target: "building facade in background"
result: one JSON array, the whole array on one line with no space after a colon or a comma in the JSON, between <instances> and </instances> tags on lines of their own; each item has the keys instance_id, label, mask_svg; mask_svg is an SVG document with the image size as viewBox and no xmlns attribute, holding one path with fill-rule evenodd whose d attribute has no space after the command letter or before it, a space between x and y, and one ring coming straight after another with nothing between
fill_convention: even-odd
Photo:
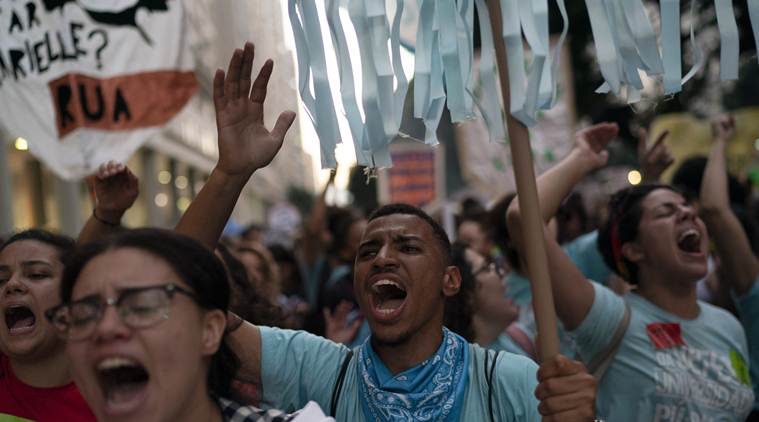
<instances>
[{"instance_id":1,"label":"building facade in background","mask_svg":"<svg viewBox=\"0 0 759 422\"><path fill-rule=\"evenodd\" d=\"M134 207L126 213L124 224L132 227L147 226L172 227L201 188L217 159L216 131L212 95L212 79L216 68L225 68L234 49L242 46L246 40L256 44L255 73L268 57L275 61L275 69L269 84L265 121L268 127L272 127L279 113L285 109L298 110L297 86L293 52L284 43L282 2L252 2L244 0L227 0L220 2L197 0L185 3L190 32L189 36L196 64L196 75L201 87L187 106L157 135L153 137L129 160L128 165L140 179L140 195ZM15 134L1 133L0 139L0 201L4 204L0 209L0 234L30 227L42 227L75 236L91 212L93 204L85 182L66 182L55 176L25 149L29 146ZM271 165L255 174L241 196L232 218L241 224L264 221L269 206L285 198L288 189L295 187L312 191L314 186L311 156L303 149L299 123L296 119L279 154Z\"/></svg>"}]
</instances>

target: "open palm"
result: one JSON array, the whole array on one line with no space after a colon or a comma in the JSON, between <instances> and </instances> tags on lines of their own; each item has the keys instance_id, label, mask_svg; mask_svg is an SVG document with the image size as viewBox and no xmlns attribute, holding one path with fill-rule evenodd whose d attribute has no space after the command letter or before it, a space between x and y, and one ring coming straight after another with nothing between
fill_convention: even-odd
<instances>
[{"instance_id":1,"label":"open palm","mask_svg":"<svg viewBox=\"0 0 759 422\"><path fill-rule=\"evenodd\" d=\"M220 69L215 73L213 91L218 133L219 157L218 168L230 175L250 176L252 172L269 164L281 147L286 133L295 118L295 113L291 111L282 112L272 130L267 130L263 122L264 112L264 102L267 92L267 85L273 69L273 63L270 59L264 64L251 88L251 77L254 48L253 44L247 42L243 50L237 48L230 61L227 73Z\"/></svg>"}]
</instances>

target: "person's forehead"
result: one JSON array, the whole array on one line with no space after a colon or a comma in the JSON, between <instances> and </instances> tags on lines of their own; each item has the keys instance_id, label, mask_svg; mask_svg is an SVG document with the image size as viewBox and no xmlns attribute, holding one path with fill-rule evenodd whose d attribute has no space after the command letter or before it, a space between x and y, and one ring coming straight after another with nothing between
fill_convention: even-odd
<instances>
[{"instance_id":1,"label":"person's forehead","mask_svg":"<svg viewBox=\"0 0 759 422\"><path fill-rule=\"evenodd\" d=\"M59 262L58 257L58 250L53 246L37 240L29 239L14 242L6 246L0 253L0 262L8 262L18 260L24 261L29 260L47 262L51 264Z\"/></svg>"},{"instance_id":2,"label":"person's forehead","mask_svg":"<svg viewBox=\"0 0 759 422\"><path fill-rule=\"evenodd\" d=\"M654 208L660 205L669 203L680 204L685 203L685 198L678 193L669 189L661 188L662 189L657 189L651 192L643 199L642 204L645 208Z\"/></svg>"},{"instance_id":3,"label":"person's forehead","mask_svg":"<svg viewBox=\"0 0 759 422\"><path fill-rule=\"evenodd\" d=\"M424 240L428 240L432 241L434 236L432 228L428 223L418 216L410 214L393 214L376 218L369 222L362 237L363 240L385 236L415 236Z\"/></svg>"},{"instance_id":4,"label":"person's forehead","mask_svg":"<svg viewBox=\"0 0 759 422\"><path fill-rule=\"evenodd\" d=\"M459 231L463 234L476 235L482 235L484 232L482 225L474 221L468 220L461 223L459 227Z\"/></svg>"},{"instance_id":5,"label":"person's forehead","mask_svg":"<svg viewBox=\"0 0 759 422\"><path fill-rule=\"evenodd\" d=\"M92 258L82 269L73 287L73 300L94 293L101 293L105 291L118 291L126 288L139 287L168 283L178 284L182 287L190 287L174 271L170 264L163 259L146 251L136 248L125 247L108 250Z\"/></svg>"}]
</instances>

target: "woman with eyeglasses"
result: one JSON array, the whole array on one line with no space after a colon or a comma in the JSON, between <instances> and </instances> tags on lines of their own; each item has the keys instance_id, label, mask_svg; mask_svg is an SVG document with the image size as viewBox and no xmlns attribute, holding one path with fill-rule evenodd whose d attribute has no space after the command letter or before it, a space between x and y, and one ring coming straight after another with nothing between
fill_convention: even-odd
<instances>
[{"instance_id":1,"label":"woman with eyeglasses","mask_svg":"<svg viewBox=\"0 0 759 422\"><path fill-rule=\"evenodd\" d=\"M156 229L141 229L122 233L109 239L83 247L74 254L64 272L61 285L62 304L48 310L45 314L66 341L66 354L76 384L99 421L256 421L266 413L259 409L239 403L233 384L240 362L227 342L227 309L231 297L225 269L219 259L194 240L173 232ZM269 411L268 416L276 415L276 411Z\"/></svg>"},{"instance_id":2,"label":"woman with eyeglasses","mask_svg":"<svg viewBox=\"0 0 759 422\"><path fill-rule=\"evenodd\" d=\"M526 328L516 322L519 315L519 307L509 298L504 295L506 287L503 281L503 272L495 262L484 257L475 250L460 242L455 242L452 246L452 261L460 270L462 281L459 294L450 298L446 305L446 326L464 337L468 340L488 349L511 352L536 359L534 345Z\"/></svg>"},{"instance_id":3,"label":"woman with eyeglasses","mask_svg":"<svg viewBox=\"0 0 759 422\"><path fill-rule=\"evenodd\" d=\"M694 209L678 191L665 184L646 184L625 188L615 193L609 201L609 219L599 231L598 245L607 264L621 277L636 287L622 297L603 286L587 279L552 237L544 233L556 312L566 328L575 336L580 354L589 369L599 380L597 412L600 417L616 421L743 421L754 403L748 371L748 352L746 336L739 322L727 311L697 300L696 283L706 274L709 238L704 224ZM591 139L580 139L568 156L538 179L538 194L542 212L550 214L579 181L591 171L604 165L608 157L604 144ZM508 212L509 226L513 233L520 232L520 210L515 200Z\"/></svg>"}]
</instances>

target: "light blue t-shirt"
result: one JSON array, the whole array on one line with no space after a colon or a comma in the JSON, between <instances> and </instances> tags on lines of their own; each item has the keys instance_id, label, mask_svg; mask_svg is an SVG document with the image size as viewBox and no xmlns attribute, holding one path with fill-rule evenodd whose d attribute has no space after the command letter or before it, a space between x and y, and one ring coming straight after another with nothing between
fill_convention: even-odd
<instances>
[{"instance_id":1,"label":"light blue t-shirt","mask_svg":"<svg viewBox=\"0 0 759 422\"><path fill-rule=\"evenodd\" d=\"M508 274L507 289L506 295L512 299L520 308L519 311L518 322L524 329L525 333L529 335L534 343L537 333L537 327L532 306L532 296L530 288L530 281L515 272ZM568 335L560 321L558 321L558 335L559 339L560 353L565 356L575 356L577 352L574 339ZM511 297L512 291L512 287L511 283L517 281L517 289L512 293L516 295Z\"/></svg>"},{"instance_id":2,"label":"light blue t-shirt","mask_svg":"<svg viewBox=\"0 0 759 422\"><path fill-rule=\"evenodd\" d=\"M263 388L263 406L292 411L301 408L311 399L329 413L331 405L332 393L342 364L348 351L346 347L302 331L296 331L265 327L259 327L262 345L261 360L261 380ZM499 422L520 421L541 421L537 410L538 402L533 393L537 385L536 373L537 365L528 358L508 353L500 353L493 379L493 407L495 420ZM461 417L462 421L486 421L490 419L488 407L488 388L484 370L485 353L494 353L470 344L471 351L466 390ZM347 369L336 409L336 420L340 421L365 422L361 404L358 367L355 354Z\"/></svg>"},{"instance_id":3,"label":"light blue t-shirt","mask_svg":"<svg viewBox=\"0 0 759 422\"><path fill-rule=\"evenodd\" d=\"M753 406L754 398L747 372L748 349L744 332L738 321L726 311L699 301L700 313L696 319L688 320L676 316L661 309L633 292L621 297L604 287L594 283L595 297L591 310L579 327L572 332L583 360L587 362L606 349L623 316L626 301L631 311L630 323L620 346L599 384L597 401L598 417L617 422L634 421L656 422L679 421L743 421ZM655 347L655 338L661 347ZM672 334L663 335L662 330Z\"/></svg>"},{"instance_id":4,"label":"light blue t-shirt","mask_svg":"<svg viewBox=\"0 0 759 422\"><path fill-rule=\"evenodd\" d=\"M601 253L597 247L598 235L598 230L593 231L578 237L570 242L562 245L564 251L586 278L593 280L603 285L607 285L608 278L612 275L612 271L606 264Z\"/></svg>"},{"instance_id":5,"label":"light blue t-shirt","mask_svg":"<svg viewBox=\"0 0 759 422\"><path fill-rule=\"evenodd\" d=\"M507 352L523 356L529 357L526 351L515 342L506 332L502 332L495 340L486 347L488 349L498 351Z\"/></svg>"},{"instance_id":6,"label":"light blue t-shirt","mask_svg":"<svg viewBox=\"0 0 759 422\"><path fill-rule=\"evenodd\" d=\"M754 408L759 410L759 279L757 279L748 293L738 299L736 303L744 329L747 335L750 358L750 372L754 387L755 397L755 403Z\"/></svg>"},{"instance_id":7,"label":"light blue t-shirt","mask_svg":"<svg viewBox=\"0 0 759 422\"><path fill-rule=\"evenodd\" d=\"M589 279L605 285L612 272L610 268L606 265L600 252L597 247L598 231L596 230L583 235L562 246L563 250L584 276ZM507 287L506 295L512 299L515 303L521 307L530 306L532 298L529 278L515 271L513 271L505 276L505 280Z\"/></svg>"}]
</instances>

